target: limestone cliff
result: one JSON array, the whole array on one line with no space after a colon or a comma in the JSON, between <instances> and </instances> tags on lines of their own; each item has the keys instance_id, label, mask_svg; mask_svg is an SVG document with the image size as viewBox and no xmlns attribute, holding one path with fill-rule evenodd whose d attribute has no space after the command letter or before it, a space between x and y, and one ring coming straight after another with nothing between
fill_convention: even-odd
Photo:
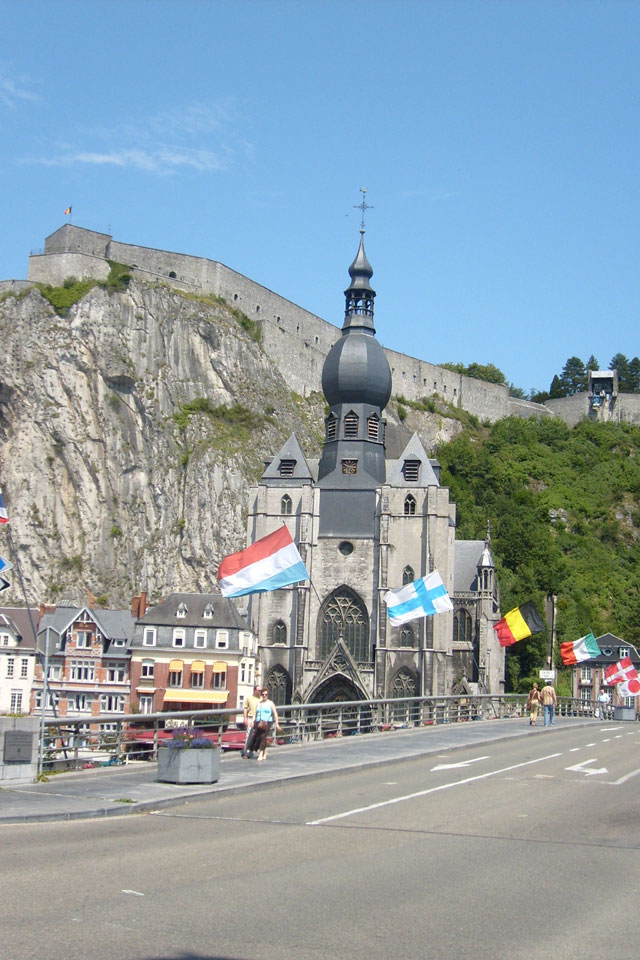
<instances>
[{"instance_id":1,"label":"limestone cliff","mask_svg":"<svg viewBox=\"0 0 640 960\"><path fill-rule=\"evenodd\" d=\"M318 393L304 399L293 393L246 323L246 330L226 304L185 294L167 287L133 281L118 293L96 285L61 317L36 288L4 295L0 302L0 319L5 359L0 376L0 478L31 604L70 598L112 605L127 604L132 594L145 588L153 601L170 591L207 591L213 586L220 557L245 545L246 487L261 475L265 459L274 454L293 430L308 456L319 455L325 402ZM3 594L3 603L23 603L16 575L11 575L13 587ZM433 438L449 432L441 420ZM9 559L5 535L0 553Z\"/></svg>"}]
</instances>

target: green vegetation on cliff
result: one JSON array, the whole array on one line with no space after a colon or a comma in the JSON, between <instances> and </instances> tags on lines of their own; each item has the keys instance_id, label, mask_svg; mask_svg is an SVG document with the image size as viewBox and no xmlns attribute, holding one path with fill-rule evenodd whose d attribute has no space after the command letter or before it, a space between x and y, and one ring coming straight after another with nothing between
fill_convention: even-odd
<instances>
[{"instance_id":1,"label":"green vegetation on cliff","mask_svg":"<svg viewBox=\"0 0 640 960\"><path fill-rule=\"evenodd\" d=\"M561 641L577 639L591 627L597 636L609 631L635 644L640 637L640 428L624 424L582 422L571 430L560 420L507 418L482 431L465 431L437 452L443 468L442 481L450 490L458 512L458 537L482 539L491 521L492 548L500 579L502 612L532 598L543 612L546 594L558 595L556 657ZM511 689L524 689L548 655L549 639L543 635L516 644L508 652L508 682Z\"/></svg>"}]
</instances>

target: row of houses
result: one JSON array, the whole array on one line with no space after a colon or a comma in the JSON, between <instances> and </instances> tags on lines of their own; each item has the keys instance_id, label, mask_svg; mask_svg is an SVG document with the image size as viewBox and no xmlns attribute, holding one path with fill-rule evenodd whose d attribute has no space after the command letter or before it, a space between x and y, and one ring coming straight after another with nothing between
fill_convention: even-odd
<instances>
[{"instance_id":1,"label":"row of houses","mask_svg":"<svg viewBox=\"0 0 640 960\"><path fill-rule=\"evenodd\" d=\"M130 610L115 610L60 604L31 611L20 608L0 608L0 714L41 713L45 664L48 672L46 716L86 718L132 713L146 714L217 707L241 710L255 683L264 681L276 703L282 702L283 686L262 676L257 638L232 602L218 594L174 594L149 608L144 592L133 598ZM597 638L602 655L572 668L572 695L586 703L597 701L607 667L628 655L640 672L640 655L636 647L609 633ZM613 705L634 705L635 698L621 700L615 687L611 689Z\"/></svg>"},{"instance_id":2,"label":"row of houses","mask_svg":"<svg viewBox=\"0 0 640 960\"><path fill-rule=\"evenodd\" d=\"M108 715L202 709L216 707L242 710L243 702L258 680L256 637L231 601L218 594L175 594L148 608L145 593L133 598L130 610L112 610L63 604L34 611L6 608L0 610L0 713L38 713L42 711L45 667L47 672L47 693L46 716L93 718Z\"/></svg>"}]
</instances>

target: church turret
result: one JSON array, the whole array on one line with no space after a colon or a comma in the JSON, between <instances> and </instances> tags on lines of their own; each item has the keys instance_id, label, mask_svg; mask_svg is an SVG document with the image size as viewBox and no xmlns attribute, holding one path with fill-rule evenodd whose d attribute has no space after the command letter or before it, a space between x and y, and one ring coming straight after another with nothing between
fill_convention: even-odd
<instances>
[{"instance_id":1,"label":"church turret","mask_svg":"<svg viewBox=\"0 0 640 960\"><path fill-rule=\"evenodd\" d=\"M390 369L384 350L376 339L373 321L373 304L375 293L370 284L373 271L365 253L363 227L358 252L349 269L351 282L345 292L345 316L341 337L332 347L323 365L322 386L330 411L325 423L326 433L318 474L318 486L324 490L349 491L350 497L337 498L332 508L339 511L339 517L360 515L361 519L353 522L355 537L360 529L364 535L370 531L374 512L368 497L355 497L356 492L373 492L385 479L384 421L381 415L390 398L392 382ZM327 517L333 511L322 511Z\"/></svg>"}]
</instances>

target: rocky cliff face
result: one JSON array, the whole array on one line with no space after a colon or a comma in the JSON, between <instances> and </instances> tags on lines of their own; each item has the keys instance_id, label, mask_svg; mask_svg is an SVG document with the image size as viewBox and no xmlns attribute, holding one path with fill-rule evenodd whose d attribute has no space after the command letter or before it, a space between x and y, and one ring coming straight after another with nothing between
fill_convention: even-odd
<instances>
[{"instance_id":1,"label":"rocky cliff face","mask_svg":"<svg viewBox=\"0 0 640 960\"><path fill-rule=\"evenodd\" d=\"M95 598L110 605L128 602L133 592L146 588L153 599L171 590L206 591L213 586L219 558L245 543L245 489L263 472L263 456L275 452L293 429L307 450L319 450L324 403L320 396L304 401L292 394L262 349L226 307L190 299L166 288L133 283L124 292L112 293L96 286L62 318L37 289L0 301L0 323L6 356L0 376L0 477L31 603L70 596L85 601ZM5 603L23 603L15 575L12 588L2 596ZM8 558L6 541L0 552Z\"/></svg>"},{"instance_id":2,"label":"rocky cliff face","mask_svg":"<svg viewBox=\"0 0 640 960\"><path fill-rule=\"evenodd\" d=\"M323 434L324 400L318 393L304 400L290 391L273 361L227 307L169 289L132 281L127 289L115 292L96 286L61 317L36 288L6 293L0 301L0 320L5 358L0 375L0 476L30 603L51 602L65 598L113 606L128 604L133 593L145 588L153 601L172 591L208 591L214 586L219 559L245 545L246 487L261 475L265 459L274 454L293 430L308 456L318 456ZM406 425L419 431L428 447L461 428L457 422L410 412ZM4 604L24 602L14 570L11 589L2 594ZM11 560L5 534L0 534L0 554ZM386 412L393 422L395 405Z\"/></svg>"}]
</instances>

